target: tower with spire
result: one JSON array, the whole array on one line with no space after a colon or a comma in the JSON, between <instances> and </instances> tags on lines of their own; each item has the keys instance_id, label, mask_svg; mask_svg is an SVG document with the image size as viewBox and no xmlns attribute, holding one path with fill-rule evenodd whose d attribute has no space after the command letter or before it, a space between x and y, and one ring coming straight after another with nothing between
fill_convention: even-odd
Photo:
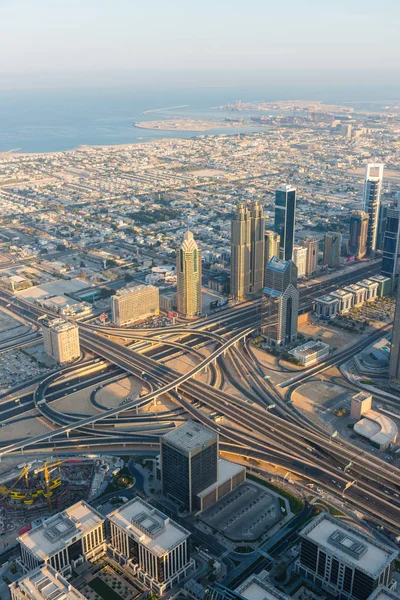
<instances>
[{"instance_id":1,"label":"tower with spire","mask_svg":"<svg viewBox=\"0 0 400 600\"><path fill-rule=\"evenodd\" d=\"M201 293L202 271L201 252L193 236L192 232L189 230L184 234L184 239L177 253L177 305L179 314L186 317L193 317L199 315L202 309L202 298Z\"/></svg>"}]
</instances>

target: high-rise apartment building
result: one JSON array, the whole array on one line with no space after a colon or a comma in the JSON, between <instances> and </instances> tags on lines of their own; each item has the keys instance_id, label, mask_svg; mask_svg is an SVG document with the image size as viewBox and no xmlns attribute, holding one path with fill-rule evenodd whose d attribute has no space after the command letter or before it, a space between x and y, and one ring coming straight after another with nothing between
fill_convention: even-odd
<instances>
[{"instance_id":1,"label":"high-rise apartment building","mask_svg":"<svg viewBox=\"0 0 400 600\"><path fill-rule=\"evenodd\" d=\"M304 247L307 249L306 277L310 277L316 275L317 271L318 262L319 242L318 238L307 238L303 240Z\"/></svg>"},{"instance_id":2,"label":"high-rise apartment building","mask_svg":"<svg viewBox=\"0 0 400 600\"><path fill-rule=\"evenodd\" d=\"M386 276L392 278L392 290L396 288L400 271L400 193L397 196L397 201L395 206L388 208L386 220L386 229L384 234L382 264L381 273Z\"/></svg>"},{"instance_id":3,"label":"high-rise apartment building","mask_svg":"<svg viewBox=\"0 0 400 600\"><path fill-rule=\"evenodd\" d=\"M301 545L300 557L297 563L299 573L327 592L329 596L343 600L367 600L379 585L385 586L392 590L396 590L396 582L393 577L395 561L398 555L398 551L376 539L366 535L343 521L332 516L328 513L321 513L309 523L300 531Z\"/></svg>"},{"instance_id":4,"label":"high-rise apartment building","mask_svg":"<svg viewBox=\"0 0 400 600\"><path fill-rule=\"evenodd\" d=\"M384 203L381 201L379 206L378 219L377 233L376 246L376 250L382 250L383 248L384 235L386 230L389 205L388 203Z\"/></svg>"},{"instance_id":5,"label":"high-rise apartment building","mask_svg":"<svg viewBox=\"0 0 400 600\"><path fill-rule=\"evenodd\" d=\"M129 323L133 323L139 320L143 320L151 316L159 315L160 302L159 297L159 289L151 285L138 285L119 290L111 299L112 322L118 326L123 326Z\"/></svg>"},{"instance_id":6,"label":"high-rise apartment building","mask_svg":"<svg viewBox=\"0 0 400 600\"><path fill-rule=\"evenodd\" d=\"M292 260L293 256L295 224L296 200L296 188L290 185L284 185L276 190L275 197L275 214L274 231L280 235L280 249L279 258L285 261Z\"/></svg>"},{"instance_id":7,"label":"high-rise apartment building","mask_svg":"<svg viewBox=\"0 0 400 600\"><path fill-rule=\"evenodd\" d=\"M271 230L265 230L265 251L264 262L266 267L270 259L274 256L279 257L279 250L280 238L279 234Z\"/></svg>"},{"instance_id":8,"label":"high-rise apartment building","mask_svg":"<svg viewBox=\"0 0 400 600\"><path fill-rule=\"evenodd\" d=\"M391 383L397 386L400 386L400 284L397 291L396 304L393 324L389 368L389 378Z\"/></svg>"},{"instance_id":9,"label":"high-rise apartment building","mask_svg":"<svg viewBox=\"0 0 400 600\"><path fill-rule=\"evenodd\" d=\"M186 317L193 317L202 313L202 295L201 291L202 281L202 265L201 252L192 234L189 230L184 234L184 239L177 254L177 303L178 313Z\"/></svg>"},{"instance_id":10,"label":"high-rise apartment building","mask_svg":"<svg viewBox=\"0 0 400 600\"><path fill-rule=\"evenodd\" d=\"M42 330L45 352L59 363L62 364L70 362L79 358L80 354L79 329L77 324L72 322L67 322L60 318L42 321Z\"/></svg>"},{"instance_id":11,"label":"high-rise apartment building","mask_svg":"<svg viewBox=\"0 0 400 600\"><path fill-rule=\"evenodd\" d=\"M267 266L265 273L265 285L262 298L261 319L261 331L271 346L282 346L295 341L297 336L299 301L299 292L297 288L297 269L293 261L283 261L275 257L273 257Z\"/></svg>"},{"instance_id":12,"label":"high-rise apartment building","mask_svg":"<svg viewBox=\"0 0 400 600\"><path fill-rule=\"evenodd\" d=\"M265 218L262 205L258 202L254 202L251 208L251 241L250 264L251 269L250 278L250 293L253 295L257 295L261 293L264 281L264 276L265 232Z\"/></svg>"},{"instance_id":13,"label":"high-rise apartment building","mask_svg":"<svg viewBox=\"0 0 400 600\"><path fill-rule=\"evenodd\" d=\"M369 222L368 220L367 247L367 255L372 256L376 249L380 201L384 166L383 164L367 164L366 167L363 194L362 210L368 214Z\"/></svg>"},{"instance_id":14,"label":"high-rise apartment building","mask_svg":"<svg viewBox=\"0 0 400 600\"><path fill-rule=\"evenodd\" d=\"M194 565L194 560L190 558L189 538L190 533L183 527L136 495L132 500L118 508L108 515L110 526L110 549L114 558L135 576L151 589L161 595L186 576L189 571Z\"/></svg>"},{"instance_id":15,"label":"high-rise apartment building","mask_svg":"<svg viewBox=\"0 0 400 600\"><path fill-rule=\"evenodd\" d=\"M196 508L196 495L218 480L218 462L219 450L218 435L213 431L194 421L189 421L160 438L160 456L162 489L164 494L174 499L191 512Z\"/></svg>"},{"instance_id":16,"label":"high-rise apartment building","mask_svg":"<svg viewBox=\"0 0 400 600\"><path fill-rule=\"evenodd\" d=\"M368 214L363 211L354 211L351 216L350 221L349 252L356 257L354 258L360 259L365 256L367 248L366 244L367 244L368 227L369 219Z\"/></svg>"},{"instance_id":17,"label":"high-rise apartment building","mask_svg":"<svg viewBox=\"0 0 400 600\"><path fill-rule=\"evenodd\" d=\"M297 272L298 278L306 277L307 261L307 248L300 246L295 245L293 252L293 261L297 268Z\"/></svg>"},{"instance_id":18,"label":"high-rise apartment building","mask_svg":"<svg viewBox=\"0 0 400 600\"><path fill-rule=\"evenodd\" d=\"M324 237L324 264L331 268L337 267L340 263L341 245L342 241L342 237L341 233L335 232L327 232Z\"/></svg>"},{"instance_id":19,"label":"high-rise apartment building","mask_svg":"<svg viewBox=\"0 0 400 600\"><path fill-rule=\"evenodd\" d=\"M265 219L261 203L256 202L249 208L244 204L239 204L236 208L231 224L231 295L238 300L244 300L260 293L263 287L265 243L264 235L265 229Z\"/></svg>"}]
</instances>

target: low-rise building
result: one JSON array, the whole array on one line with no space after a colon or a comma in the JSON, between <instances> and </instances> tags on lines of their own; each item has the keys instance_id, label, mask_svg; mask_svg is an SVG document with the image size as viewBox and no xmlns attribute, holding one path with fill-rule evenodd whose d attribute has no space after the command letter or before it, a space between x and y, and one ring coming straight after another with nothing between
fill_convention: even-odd
<instances>
[{"instance_id":1,"label":"low-rise building","mask_svg":"<svg viewBox=\"0 0 400 600\"><path fill-rule=\"evenodd\" d=\"M324 358L329 355L330 348L329 345L320 341L309 341L294 349L289 352L295 359L299 361L302 366L309 366L316 363Z\"/></svg>"},{"instance_id":2,"label":"low-rise building","mask_svg":"<svg viewBox=\"0 0 400 600\"><path fill-rule=\"evenodd\" d=\"M377 281L374 281L370 279L365 279L358 282L358 285L365 288L366 290L366 294L365 301L367 302L371 302L375 300L378 296L378 291L379 285Z\"/></svg>"},{"instance_id":3,"label":"low-rise building","mask_svg":"<svg viewBox=\"0 0 400 600\"><path fill-rule=\"evenodd\" d=\"M168 589L185 577L195 563L190 557L188 538L190 534L186 529L140 498L136 497L108 515L108 519L110 523L110 547L114 558L122 565L129 570L154 591L161 595Z\"/></svg>"},{"instance_id":4,"label":"low-rise building","mask_svg":"<svg viewBox=\"0 0 400 600\"><path fill-rule=\"evenodd\" d=\"M171 292L160 293L159 299L160 303L160 310L167 312L170 312L175 310L177 305L177 296L176 291L169 291Z\"/></svg>"},{"instance_id":5,"label":"low-rise building","mask_svg":"<svg viewBox=\"0 0 400 600\"><path fill-rule=\"evenodd\" d=\"M396 443L398 434L398 428L395 422L387 416L380 413L374 410L370 409L363 412L362 417L354 426L353 430L359 435L369 440L371 445L380 450L384 451L391 447Z\"/></svg>"},{"instance_id":6,"label":"low-rise building","mask_svg":"<svg viewBox=\"0 0 400 600\"><path fill-rule=\"evenodd\" d=\"M62 364L74 361L80 357L79 329L77 324L66 321L60 318L42 321L42 332L45 352L59 363Z\"/></svg>"},{"instance_id":7,"label":"low-rise building","mask_svg":"<svg viewBox=\"0 0 400 600\"><path fill-rule=\"evenodd\" d=\"M341 520L334 517L327 513L321 513L309 523L300 531L301 545L300 557L297 562L297 568L298 572L334 597L340 600L366 600L378 585L384 585L391 589L396 589L396 582L393 578L394 565L398 555L397 551L379 541L360 532Z\"/></svg>"},{"instance_id":8,"label":"low-rise building","mask_svg":"<svg viewBox=\"0 0 400 600\"><path fill-rule=\"evenodd\" d=\"M158 315L160 307L159 292L157 287L150 285L136 285L138 286L128 287L118 291L111 299L112 318L112 322L116 325L120 327L139 320L143 320L151 316Z\"/></svg>"},{"instance_id":9,"label":"low-rise building","mask_svg":"<svg viewBox=\"0 0 400 600\"><path fill-rule=\"evenodd\" d=\"M388 277L383 275L377 275L367 278L371 281L377 282L378 284L378 292L377 292L379 297L388 296L391 294L392 290L392 282L391 278Z\"/></svg>"},{"instance_id":10,"label":"low-rise building","mask_svg":"<svg viewBox=\"0 0 400 600\"><path fill-rule=\"evenodd\" d=\"M202 512L217 502L223 497L245 481L246 477L246 467L223 459L218 459L218 477L217 481L213 483L196 495L196 507L198 512Z\"/></svg>"},{"instance_id":11,"label":"low-rise building","mask_svg":"<svg viewBox=\"0 0 400 600\"><path fill-rule=\"evenodd\" d=\"M344 286L344 291L346 291L352 294L353 294L353 307L358 308L356 307L360 307L365 303L366 297L366 288L357 284L352 284L345 287Z\"/></svg>"},{"instance_id":12,"label":"low-rise building","mask_svg":"<svg viewBox=\"0 0 400 600\"><path fill-rule=\"evenodd\" d=\"M315 302L315 312L318 317L323 320L329 320L336 317L339 309L340 303L340 299L331 295L327 295L316 299Z\"/></svg>"},{"instance_id":13,"label":"low-rise building","mask_svg":"<svg viewBox=\"0 0 400 600\"><path fill-rule=\"evenodd\" d=\"M9 585L11 600L85 600L85 597L74 587L57 571L49 565L45 565L35 569L16 581Z\"/></svg>"},{"instance_id":14,"label":"low-rise building","mask_svg":"<svg viewBox=\"0 0 400 600\"><path fill-rule=\"evenodd\" d=\"M23 534L18 538L21 554L20 561L25 572L34 569L43 564L49 564L63 575L69 575L75 567L86 561L94 560L105 553L106 547L105 519L84 501L80 501L62 512L51 517L35 528Z\"/></svg>"},{"instance_id":15,"label":"low-rise building","mask_svg":"<svg viewBox=\"0 0 400 600\"><path fill-rule=\"evenodd\" d=\"M361 391L354 395L351 399L351 409L350 413L351 417L358 420L365 412L371 409L372 405L372 396L369 392Z\"/></svg>"},{"instance_id":16,"label":"low-rise building","mask_svg":"<svg viewBox=\"0 0 400 600\"><path fill-rule=\"evenodd\" d=\"M350 311L353 306L354 298L354 294L351 292L346 290L338 289L330 294L333 298L337 298L339 300L338 313L342 314Z\"/></svg>"}]
</instances>

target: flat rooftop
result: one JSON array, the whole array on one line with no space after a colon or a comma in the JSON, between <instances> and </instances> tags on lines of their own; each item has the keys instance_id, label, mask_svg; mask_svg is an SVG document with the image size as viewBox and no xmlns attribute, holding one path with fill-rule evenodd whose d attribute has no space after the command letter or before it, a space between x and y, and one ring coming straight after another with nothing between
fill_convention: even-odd
<instances>
[{"instance_id":1,"label":"flat rooftop","mask_svg":"<svg viewBox=\"0 0 400 600\"><path fill-rule=\"evenodd\" d=\"M55 319L51 320L42 322L52 329L54 331L59 332L68 331L79 328L78 327L77 323L73 323L63 320L65 319Z\"/></svg>"},{"instance_id":2,"label":"flat rooftop","mask_svg":"<svg viewBox=\"0 0 400 600\"><path fill-rule=\"evenodd\" d=\"M192 452L201 448L218 437L214 431L194 421L190 420L189 421L164 435L162 439L166 440L170 444L186 452Z\"/></svg>"},{"instance_id":3,"label":"flat rooftop","mask_svg":"<svg viewBox=\"0 0 400 600\"><path fill-rule=\"evenodd\" d=\"M181 543L189 537L190 533L184 528L143 500L139 497L135 497L129 502L107 515L107 517L110 521L123 529L128 535L132 537L158 556L162 556Z\"/></svg>"},{"instance_id":4,"label":"flat rooftop","mask_svg":"<svg viewBox=\"0 0 400 600\"><path fill-rule=\"evenodd\" d=\"M264 581L259 577L257 575L253 574L240 585L235 591L248 600L274 600L278 599L283 600L290 600L290 597Z\"/></svg>"},{"instance_id":5,"label":"flat rooftop","mask_svg":"<svg viewBox=\"0 0 400 600\"><path fill-rule=\"evenodd\" d=\"M329 345L323 342L319 341L309 341L302 345L295 348L292 352L306 357L315 353L321 350L329 348Z\"/></svg>"},{"instance_id":6,"label":"flat rooftop","mask_svg":"<svg viewBox=\"0 0 400 600\"><path fill-rule=\"evenodd\" d=\"M10 589L16 591L32 600L85 600L85 597L65 579L50 565L46 565L36 569L12 584Z\"/></svg>"},{"instance_id":7,"label":"flat rooftop","mask_svg":"<svg viewBox=\"0 0 400 600\"><path fill-rule=\"evenodd\" d=\"M375 579L398 555L398 552L349 526L328 514L322 513L310 522L306 527L301 530L300 535L302 538L310 540L341 561L357 568Z\"/></svg>"},{"instance_id":8,"label":"flat rooftop","mask_svg":"<svg viewBox=\"0 0 400 600\"><path fill-rule=\"evenodd\" d=\"M399 600L400 597L399 594L383 586L379 586L369 597L368 600Z\"/></svg>"},{"instance_id":9,"label":"flat rooftop","mask_svg":"<svg viewBox=\"0 0 400 600\"><path fill-rule=\"evenodd\" d=\"M81 537L85 534L104 522L104 518L94 509L89 506L86 502L80 501L63 511L46 520L42 524L19 537L18 540L22 544L39 559L43 560L52 555L71 543L73 537Z\"/></svg>"},{"instance_id":10,"label":"flat rooftop","mask_svg":"<svg viewBox=\"0 0 400 600\"><path fill-rule=\"evenodd\" d=\"M349 291L344 289L339 289L337 290L336 290L330 294L334 297L338 297L342 298L345 297L353 295L351 294L353 293Z\"/></svg>"},{"instance_id":11,"label":"flat rooftop","mask_svg":"<svg viewBox=\"0 0 400 600\"><path fill-rule=\"evenodd\" d=\"M210 492L218 487L247 468L243 465L238 464L222 459L218 459L218 480L197 494L198 497L202 497L207 496Z\"/></svg>"},{"instance_id":12,"label":"flat rooftop","mask_svg":"<svg viewBox=\"0 0 400 600\"><path fill-rule=\"evenodd\" d=\"M117 290L115 296L118 297L134 296L141 293L141 292L154 290L158 291L158 288L152 285L148 285L140 284L139 285L131 286L132 287L127 287Z\"/></svg>"},{"instance_id":13,"label":"flat rooftop","mask_svg":"<svg viewBox=\"0 0 400 600\"><path fill-rule=\"evenodd\" d=\"M396 423L388 417L376 411L370 409L362 414L363 418L354 425L354 431L360 435L379 445L382 445L393 442L397 439L398 429Z\"/></svg>"},{"instance_id":14,"label":"flat rooftop","mask_svg":"<svg viewBox=\"0 0 400 600\"><path fill-rule=\"evenodd\" d=\"M338 300L337 298L330 295L327 295L317 298L317 301L320 302L325 303L329 303L338 302Z\"/></svg>"}]
</instances>

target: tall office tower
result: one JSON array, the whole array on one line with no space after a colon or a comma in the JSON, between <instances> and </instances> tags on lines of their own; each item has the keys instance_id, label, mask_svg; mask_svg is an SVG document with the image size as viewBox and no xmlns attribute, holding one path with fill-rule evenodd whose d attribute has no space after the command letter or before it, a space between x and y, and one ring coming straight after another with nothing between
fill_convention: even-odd
<instances>
[{"instance_id":1,"label":"tall office tower","mask_svg":"<svg viewBox=\"0 0 400 600\"><path fill-rule=\"evenodd\" d=\"M251 217L247 206L240 203L237 207L232 219L231 226L231 295L237 300L244 300L249 297L251 288L251 280L250 276L251 262Z\"/></svg>"},{"instance_id":2,"label":"tall office tower","mask_svg":"<svg viewBox=\"0 0 400 600\"><path fill-rule=\"evenodd\" d=\"M275 199L275 216L274 231L280 235L280 251L279 258L286 261L292 260L293 256L295 222L296 200L296 188L289 185L284 185L276 190Z\"/></svg>"},{"instance_id":3,"label":"tall office tower","mask_svg":"<svg viewBox=\"0 0 400 600\"><path fill-rule=\"evenodd\" d=\"M111 298L111 302L112 322L118 326L121 326L159 314L159 289L151 285L136 285L138 286L129 287L118 290L116 294Z\"/></svg>"},{"instance_id":4,"label":"tall office tower","mask_svg":"<svg viewBox=\"0 0 400 600\"><path fill-rule=\"evenodd\" d=\"M164 494L176 500L191 512L196 508L197 494L216 482L218 478L218 468L219 446L218 435L213 431L194 421L187 421L186 423L166 434L160 438L160 457L162 489Z\"/></svg>"},{"instance_id":5,"label":"tall office tower","mask_svg":"<svg viewBox=\"0 0 400 600\"><path fill-rule=\"evenodd\" d=\"M369 218L367 240L367 255L373 255L375 251L376 247L378 224L379 210L384 164L367 164L366 166L364 187L363 192L363 203L362 207L363 211L367 213Z\"/></svg>"},{"instance_id":6,"label":"tall office tower","mask_svg":"<svg viewBox=\"0 0 400 600\"><path fill-rule=\"evenodd\" d=\"M333 232L327 232L324 237L324 264L331 268L339 266L340 262L341 246L342 241L342 237L341 233Z\"/></svg>"},{"instance_id":7,"label":"tall office tower","mask_svg":"<svg viewBox=\"0 0 400 600\"><path fill-rule=\"evenodd\" d=\"M389 368L389 378L391 383L397 386L400 386L400 284L397 291L396 304L393 324Z\"/></svg>"},{"instance_id":8,"label":"tall office tower","mask_svg":"<svg viewBox=\"0 0 400 600\"><path fill-rule=\"evenodd\" d=\"M396 205L387 209L386 230L384 234L383 246L382 250L383 250L381 273L392 279L392 291L396 288L400 271L400 194L398 194Z\"/></svg>"},{"instance_id":9,"label":"tall office tower","mask_svg":"<svg viewBox=\"0 0 400 600\"><path fill-rule=\"evenodd\" d=\"M250 287L250 294L255 295L261 293L263 287L264 277L264 269L265 239L264 235L265 231L265 218L262 206L259 202L254 202L251 208L251 251L250 256L251 260Z\"/></svg>"},{"instance_id":10,"label":"tall office tower","mask_svg":"<svg viewBox=\"0 0 400 600\"><path fill-rule=\"evenodd\" d=\"M273 256L279 257L279 250L280 236L275 232L271 230L267 230L265 233L265 252L264 256L265 268L270 260Z\"/></svg>"},{"instance_id":11,"label":"tall office tower","mask_svg":"<svg viewBox=\"0 0 400 600\"><path fill-rule=\"evenodd\" d=\"M42 321L42 330L45 352L61 364L70 362L80 357L79 329L77 324L65 321L61 318L57 318L52 320L46 320Z\"/></svg>"},{"instance_id":12,"label":"tall office tower","mask_svg":"<svg viewBox=\"0 0 400 600\"><path fill-rule=\"evenodd\" d=\"M385 203L381 202L379 206L378 218L377 235L376 246L376 250L383 250L383 246L384 236L386 229L387 222L387 218L389 206L387 202Z\"/></svg>"},{"instance_id":13,"label":"tall office tower","mask_svg":"<svg viewBox=\"0 0 400 600\"><path fill-rule=\"evenodd\" d=\"M265 286L263 292L261 307L261 332L267 338L268 342L271 346L283 346L296 340L297 334L297 327L299 304L299 292L297 288L297 268L293 261L283 261L275 257L273 257L267 266L265 273Z\"/></svg>"},{"instance_id":14,"label":"tall office tower","mask_svg":"<svg viewBox=\"0 0 400 600\"><path fill-rule=\"evenodd\" d=\"M374 591L381 585L396 591L396 581L393 576L395 564L398 554L397 550L375 538L359 531L343 521L332 516L328 513L321 513L306 525L300 532L301 545L300 556L296 564L296 569L300 574L327 592L329 596L343 600L370 600Z\"/></svg>"},{"instance_id":15,"label":"tall office tower","mask_svg":"<svg viewBox=\"0 0 400 600\"><path fill-rule=\"evenodd\" d=\"M297 273L298 277L305 277L306 273L307 263L307 248L300 246L295 245L293 252L293 261L297 268Z\"/></svg>"},{"instance_id":16,"label":"tall office tower","mask_svg":"<svg viewBox=\"0 0 400 600\"><path fill-rule=\"evenodd\" d=\"M307 250L306 275L307 277L311 277L317 274L317 270L318 260L319 244L319 240L316 238L307 238L302 241L304 245Z\"/></svg>"},{"instance_id":17,"label":"tall office tower","mask_svg":"<svg viewBox=\"0 0 400 600\"><path fill-rule=\"evenodd\" d=\"M367 241L369 217L364 211L354 211L351 216L350 225L349 252L358 259L360 259L364 257L366 253L366 245Z\"/></svg>"},{"instance_id":18,"label":"tall office tower","mask_svg":"<svg viewBox=\"0 0 400 600\"><path fill-rule=\"evenodd\" d=\"M202 296L201 292L202 278L202 271L201 252L191 232L187 231L184 236L182 244L177 254L177 305L179 313L187 317L192 317L200 314L202 309Z\"/></svg>"}]
</instances>

